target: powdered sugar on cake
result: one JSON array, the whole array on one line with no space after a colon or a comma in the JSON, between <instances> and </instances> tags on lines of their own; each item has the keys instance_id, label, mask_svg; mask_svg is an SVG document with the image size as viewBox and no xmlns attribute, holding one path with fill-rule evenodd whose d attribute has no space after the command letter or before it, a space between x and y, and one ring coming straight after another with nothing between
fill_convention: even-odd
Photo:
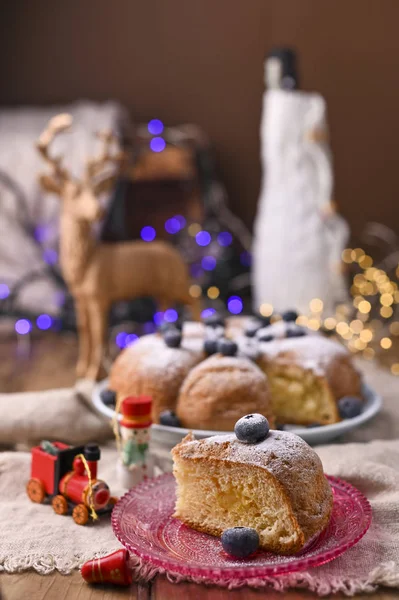
<instances>
[{"instance_id":1,"label":"powdered sugar on cake","mask_svg":"<svg viewBox=\"0 0 399 600\"><path fill-rule=\"evenodd\" d=\"M275 360L288 363L293 363L297 364L304 369L309 369L322 376L326 375L326 370L329 364L338 356L349 356L348 352L342 344L325 338L321 336L305 336L296 338L288 338L267 342L260 342L261 354L267 359Z\"/></svg>"}]
</instances>

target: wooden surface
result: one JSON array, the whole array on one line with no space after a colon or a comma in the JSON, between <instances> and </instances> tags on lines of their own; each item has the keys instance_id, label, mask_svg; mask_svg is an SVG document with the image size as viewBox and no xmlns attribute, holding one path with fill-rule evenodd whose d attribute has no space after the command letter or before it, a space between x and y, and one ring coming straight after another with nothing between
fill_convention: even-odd
<instances>
[{"instance_id":1,"label":"wooden surface","mask_svg":"<svg viewBox=\"0 0 399 600\"><path fill-rule=\"evenodd\" d=\"M105 586L94 588L83 582L78 571L67 577L57 573L45 576L32 572L26 572L18 574L1 574L0 585L4 600L115 600L123 598L129 600L220 600L228 598L232 600L257 600L263 598L270 600L307 600L315 596L310 593L296 591L280 593L271 591L258 591L245 588L233 591L187 583L171 584L163 577L158 577L150 584L135 584L129 589L119 589ZM47 389L71 384L74 379L74 368L76 363L77 345L76 338L72 335L57 336L48 334L41 338L33 340L30 354L25 346L18 347L13 336L0 338L0 392ZM399 598L399 591L381 590L363 597L372 600L391 600ZM347 597L340 594L330 597L339 600Z\"/></svg>"}]
</instances>

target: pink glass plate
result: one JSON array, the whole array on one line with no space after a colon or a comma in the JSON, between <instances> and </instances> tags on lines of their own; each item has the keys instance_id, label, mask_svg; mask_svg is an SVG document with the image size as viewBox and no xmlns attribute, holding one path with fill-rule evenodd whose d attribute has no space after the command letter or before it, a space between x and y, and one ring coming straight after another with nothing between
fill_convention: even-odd
<instances>
[{"instance_id":1,"label":"pink glass plate","mask_svg":"<svg viewBox=\"0 0 399 600\"><path fill-rule=\"evenodd\" d=\"M165 474L136 486L121 498L115 506L112 515L112 524L116 537L131 553L138 556L144 561L174 574L211 579L233 579L238 580L256 577L264 577L302 570L321 565L334 559L358 542L368 530L371 522L371 508L369 502L356 488L338 478L327 476L334 494L334 504L330 522L326 529L296 555L286 556L277 555L260 551L250 558L243 560L233 560L224 553L219 538L204 534L187 527L178 520L172 517L175 501L175 482L172 474Z\"/></svg>"}]
</instances>

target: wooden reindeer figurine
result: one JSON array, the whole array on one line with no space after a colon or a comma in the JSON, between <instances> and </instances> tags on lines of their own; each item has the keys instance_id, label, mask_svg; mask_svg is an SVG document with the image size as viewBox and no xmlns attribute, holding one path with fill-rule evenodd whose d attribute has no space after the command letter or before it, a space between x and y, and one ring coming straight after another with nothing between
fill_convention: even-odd
<instances>
[{"instance_id":1,"label":"wooden reindeer figurine","mask_svg":"<svg viewBox=\"0 0 399 600\"><path fill-rule=\"evenodd\" d=\"M51 167L51 175L44 174L40 176L40 183L45 190L59 195L62 202L60 222L60 265L64 278L75 301L79 334L79 357L77 367L77 376L95 380L100 377L108 326L108 313L112 302L147 296L154 297L162 312L175 303L191 305L192 317L199 319L199 303L189 296L189 277L187 268L180 255L170 244L163 242L152 242L132 241L108 244L97 241L93 231L93 223L101 219L103 213L98 197L112 182L115 176L109 174L109 167L119 166L123 159L123 152L111 152L116 140L111 133L98 134L103 143L102 151L98 157L88 161L82 179L76 179L62 164L62 157L50 157L49 145L57 134L69 128L73 117L64 113L51 119L38 141L37 146L44 159Z\"/></svg>"}]
</instances>

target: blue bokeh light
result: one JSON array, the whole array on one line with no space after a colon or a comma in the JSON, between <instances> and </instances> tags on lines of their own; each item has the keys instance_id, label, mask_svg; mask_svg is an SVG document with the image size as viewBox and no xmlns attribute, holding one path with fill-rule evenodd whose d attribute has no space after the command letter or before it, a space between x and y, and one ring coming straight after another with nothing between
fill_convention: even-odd
<instances>
[{"instance_id":1,"label":"blue bokeh light","mask_svg":"<svg viewBox=\"0 0 399 600\"><path fill-rule=\"evenodd\" d=\"M233 239L231 234L228 232L222 232L218 234L217 239L220 246L228 246L232 243Z\"/></svg>"},{"instance_id":2,"label":"blue bokeh light","mask_svg":"<svg viewBox=\"0 0 399 600\"><path fill-rule=\"evenodd\" d=\"M213 270L216 266L216 258L212 256L206 256L202 258L201 264L203 269L207 271L209 271Z\"/></svg>"},{"instance_id":3,"label":"blue bokeh light","mask_svg":"<svg viewBox=\"0 0 399 600\"><path fill-rule=\"evenodd\" d=\"M145 322L143 325L143 330L145 334L149 334L154 332L156 329L156 328L153 322L149 321L150 322Z\"/></svg>"},{"instance_id":4,"label":"blue bokeh light","mask_svg":"<svg viewBox=\"0 0 399 600\"><path fill-rule=\"evenodd\" d=\"M164 318L164 313L161 311L159 311L155 313L153 317L154 323L158 326L162 323Z\"/></svg>"},{"instance_id":5,"label":"blue bokeh light","mask_svg":"<svg viewBox=\"0 0 399 600\"><path fill-rule=\"evenodd\" d=\"M52 324L52 318L47 314L42 314L37 317L36 322L37 327L42 330L49 330Z\"/></svg>"},{"instance_id":6,"label":"blue bokeh light","mask_svg":"<svg viewBox=\"0 0 399 600\"><path fill-rule=\"evenodd\" d=\"M196 241L199 246L206 246L210 244L211 240L211 235L206 231L202 230L196 234Z\"/></svg>"},{"instance_id":7,"label":"blue bokeh light","mask_svg":"<svg viewBox=\"0 0 399 600\"><path fill-rule=\"evenodd\" d=\"M25 335L29 333L31 331L32 327L31 322L27 319L20 319L18 320L17 320L14 327L16 332L21 335Z\"/></svg>"},{"instance_id":8,"label":"blue bokeh light","mask_svg":"<svg viewBox=\"0 0 399 600\"><path fill-rule=\"evenodd\" d=\"M143 240L143 241L150 242L154 240L156 236L156 232L154 228L150 226L146 226L141 229L141 231L140 235Z\"/></svg>"},{"instance_id":9,"label":"blue bokeh light","mask_svg":"<svg viewBox=\"0 0 399 600\"><path fill-rule=\"evenodd\" d=\"M8 297L10 293L10 291L8 285L1 283L0 286L0 299L4 299Z\"/></svg>"},{"instance_id":10,"label":"blue bokeh light","mask_svg":"<svg viewBox=\"0 0 399 600\"><path fill-rule=\"evenodd\" d=\"M131 345L136 342L139 338L136 334L132 333L127 335L126 334L125 343L125 347L127 347Z\"/></svg>"},{"instance_id":11,"label":"blue bokeh light","mask_svg":"<svg viewBox=\"0 0 399 600\"><path fill-rule=\"evenodd\" d=\"M43 255L43 259L47 264L52 265L57 263L58 258L58 254L54 249L48 248L44 250Z\"/></svg>"},{"instance_id":12,"label":"blue bokeh light","mask_svg":"<svg viewBox=\"0 0 399 600\"><path fill-rule=\"evenodd\" d=\"M227 302L227 307L230 313L235 314L239 314L242 312L243 308L243 304L242 299L238 296L230 296Z\"/></svg>"},{"instance_id":13,"label":"blue bokeh light","mask_svg":"<svg viewBox=\"0 0 399 600\"><path fill-rule=\"evenodd\" d=\"M159 135L163 132L164 128L164 126L161 120L157 119L152 119L148 124L148 130L151 135Z\"/></svg>"},{"instance_id":14,"label":"blue bokeh light","mask_svg":"<svg viewBox=\"0 0 399 600\"><path fill-rule=\"evenodd\" d=\"M201 318L205 319L211 316L216 313L216 310L213 308L205 308L201 313Z\"/></svg>"},{"instance_id":15,"label":"blue bokeh light","mask_svg":"<svg viewBox=\"0 0 399 600\"><path fill-rule=\"evenodd\" d=\"M150 147L153 152L161 152L165 149L166 145L166 144L165 140L161 137L155 137L151 139L150 143Z\"/></svg>"},{"instance_id":16,"label":"blue bokeh light","mask_svg":"<svg viewBox=\"0 0 399 600\"><path fill-rule=\"evenodd\" d=\"M176 310L174 309L167 309L164 314L164 317L165 321L170 322L176 322L178 318L178 314Z\"/></svg>"},{"instance_id":17,"label":"blue bokeh light","mask_svg":"<svg viewBox=\"0 0 399 600\"><path fill-rule=\"evenodd\" d=\"M119 332L116 336L115 341L118 347L120 348L124 348L126 345L126 341L128 334L125 332Z\"/></svg>"},{"instance_id":18,"label":"blue bokeh light","mask_svg":"<svg viewBox=\"0 0 399 600\"><path fill-rule=\"evenodd\" d=\"M47 239L48 238L49 228L44 225L37 225L34 231L34 236L36 240L40 243L44 243Z\"/></svg>"},{"instance_id":19,"label":"blue bokeh light","mask_svg":"<svg viewBox=\"0 0 399 600\"><path fill-rule=\"evenodd\" d=\"M243 266L248 267L250 267L252 264L252 257L251 253L245 251L240 254L240 262Z\"/></svg>"},{"instance_id":20,"label":"blue bokeh light","mask_svg":"<svg viewBox=\"0 0 399 600\"><path fill-rule=\"evenodd\" d=\"M187 222L184 216L180 215L175 215L175 217L174 218L178 220L180 224L181 229L182 228L186 226L186 222Z\"/></svg>"},{"instance_id":21,"label":"blue bokeh light","mask_svg":"<svg viewBox=\"0 0 399 600\"><path fill-rule=\"evenodd\" d=\"M179 232L181 228L181 225L178 219L174 217L169 219L165 222L165 230L170 234L174 234Z\"/></svg>"}]
</instances>

